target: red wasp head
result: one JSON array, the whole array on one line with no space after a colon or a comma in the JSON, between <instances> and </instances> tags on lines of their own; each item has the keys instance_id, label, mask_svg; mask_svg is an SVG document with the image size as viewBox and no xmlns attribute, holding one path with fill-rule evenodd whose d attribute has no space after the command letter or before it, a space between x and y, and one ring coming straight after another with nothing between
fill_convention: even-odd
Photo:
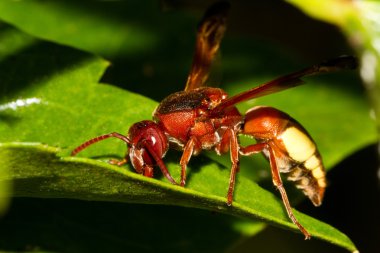
<instances>
[{"instance_id":1,"label":"red wasp head","mask_svg":"<svg viewBox=\"0 0 380 253\"><path fill-rule=\"evenodd\" d=\"M130 160L133 166L137 172L149 177L153 177L153 166L157 164L157 158L162 159L160 158L164 157L169 147L168 140L164 133L161 129L155 122L149 120L146 120L133 124L129 130L128 137L131 140L128 144L128 151Z\"/></svg>"},{"instance_id":2,"label":"red wasp head","mask_svg":"<svg viewBox=\"0 0 380 253\"><path fill-rule=\"evenodd\" d=\"M126 163L128 155L132 165L136 171L138 173L148 177L153 177L153 166L156 165L160 168L163 174L168 180L174 184L177 184L168 171L162 160L166 153L169 147L169 142L163 130L154 122L149 120L145 120L136 123L131 126L128 133L128 136L123 135L115 132L99 136L89 140L82 144L72 151L71 155L73 156L80 152L89 146L100 141L113 137L117 138L125 142L128 146L128 150L123 160L119 161L111 160L112 164L122 165Z\"/></svg>"}]
</instances>

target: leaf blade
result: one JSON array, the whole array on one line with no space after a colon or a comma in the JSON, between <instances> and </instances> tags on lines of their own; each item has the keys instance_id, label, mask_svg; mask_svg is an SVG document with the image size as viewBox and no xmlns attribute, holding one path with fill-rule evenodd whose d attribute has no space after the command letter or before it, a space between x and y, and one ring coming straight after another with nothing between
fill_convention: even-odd
<instances>
[{"instance_id":1,"label":"leaf blade","mask_svg":"<svg viewBox=\"0 0 380 253\"><path fill-rule=\"evenodd\" d=\"M14 169L10 174L9 179L14 179L16 197L70 198L95 201L112 201L116 202L176 205L216 211L239 217L264 219L272 224L297 231L295 225L290 222L283 209L282 204L274 195L264 190L257 185L244 178L239 179L240 188L246 189L251 195L255 196L254 201L245 197L241 191L237 194L233 207L227 207L224 193L206 194L194 188L182 188L158 180L147 178L121 168L90 159L76 158L58 158L57 153L58 149L39 144L11 143L0 145L0 155L3 165ZM347 236L329 225L298 212L294 211L297 217L305 226L313 236L346 248L353 252L357 249ZM41 164L49 164L41 169Z\"/></svg>"}]
</instances>

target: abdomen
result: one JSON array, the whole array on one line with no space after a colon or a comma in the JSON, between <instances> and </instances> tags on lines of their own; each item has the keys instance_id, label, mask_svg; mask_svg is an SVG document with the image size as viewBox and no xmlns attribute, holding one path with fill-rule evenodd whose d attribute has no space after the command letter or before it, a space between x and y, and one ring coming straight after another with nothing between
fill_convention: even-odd
<instances>
[{"instance_id":1,"label":"abdomen","mask_svg":"<svg viewBox=\"0 0 380 253\"><path fill-rule=\"evenodd\" d=\"M314 141L303 127L294 119L288 115L274 108L268 107L255 107L248 111L245 117L245 121L243 133L253 136L258 142L270 144L276 156L276 163L280 171L288 174L288 180L295 182L297 188L301 189L304 193L316 206L320 205L322 201L326 185L325 171L320 154ZM268 151L264 149L264 155L268 157Z\"/></svg>"}]
</instances>

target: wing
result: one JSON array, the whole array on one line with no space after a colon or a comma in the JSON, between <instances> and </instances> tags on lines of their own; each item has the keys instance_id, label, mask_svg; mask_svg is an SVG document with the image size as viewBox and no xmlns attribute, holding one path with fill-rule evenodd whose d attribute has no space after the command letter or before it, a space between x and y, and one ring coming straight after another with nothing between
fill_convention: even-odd
<instances>
[{"instance_id":1,"label":"wing","mask_svg":"<svg viewBox=\"0 0 380 253\"><path fill-rule=\"evenodd\" d=\"M258 86L249 90L236 95L229 98L224 101L214 108L212 111L213 114L217 114L229 107L233 106L238 103L251 99L256 98L298 86L304 83L301 79L303 77L310 76L318 74L338 71L346 69L355 69L358 65L356 57L351 56L344 56L337 58L326 61L320 64L314 65L308 68L283 76L271 81Z\"/></svg>"},{"instance_id":2,"label":"wing","mask_svg":"<svg viewBox=\"0 0 380 253\"><path fill-rule=\"evenodd\" d=\"M218 2L210 7L206 12L198 27L195 50L192 64L185 88L185 91L193 90L204 85L208 78L211 66L217 53L226 28L227 13L230 6L228 2Z\"/></svg>"}]
</instances>

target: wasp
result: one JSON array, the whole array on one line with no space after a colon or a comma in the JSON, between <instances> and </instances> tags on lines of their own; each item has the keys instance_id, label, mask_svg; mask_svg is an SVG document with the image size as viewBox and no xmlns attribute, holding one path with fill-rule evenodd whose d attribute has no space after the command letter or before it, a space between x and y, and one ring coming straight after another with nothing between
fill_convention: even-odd
<instances>
[{"instance_id":1,"label":"wasp","mask_svg":"<svg viewBox=\"0 0 380 253\"><path fill-rule=\"evenodd\" d=\"M186 186L186 168L192 156L196 156L203 150L214 150L219 156L229 152L232 163L227 194L227 205L232 205L236 175L239 170L239 157L262 153L269 160L273 183L279 191L288 216L304 235L306 239L310 239L310 234L298 221L293 213L281 178L280 173L287 173L287 179L294 182L297 188L301 189L316 207L321 205L326 186L326 173L320 154L314 141L305 129L297 121L287 114L275 108L264 106L258 106L249 110L243 115L236 109L236 104L297 86L304 83L301 78L317 74L345 69L352 69L356 67L356 59L350 56L346 56L324 62L278 78L231 97L223 90L219 88L205 87L208 76L226 29L226 22L229 3L221 2L214 5L207 10L198 27L194 56L184 91L174 93L163 99L153 113L153 120L143 120L132 125L126 135L115 132L96 137L85 142L73 150L71 155L75 155L94 143L113 137L120 139L127 144L127 151L124 160L111 162L120 166L130 161L136 172L148 177L153 177L155 166L159 167L162 173L172 184ZM180 183L176 182L168 170L163 160L168 150L173 145L183 151L180 161L181 170ZM239 138L242 134L255 138L256 143L246 146L240 145Z\"/></svg>"}]
</instances>

